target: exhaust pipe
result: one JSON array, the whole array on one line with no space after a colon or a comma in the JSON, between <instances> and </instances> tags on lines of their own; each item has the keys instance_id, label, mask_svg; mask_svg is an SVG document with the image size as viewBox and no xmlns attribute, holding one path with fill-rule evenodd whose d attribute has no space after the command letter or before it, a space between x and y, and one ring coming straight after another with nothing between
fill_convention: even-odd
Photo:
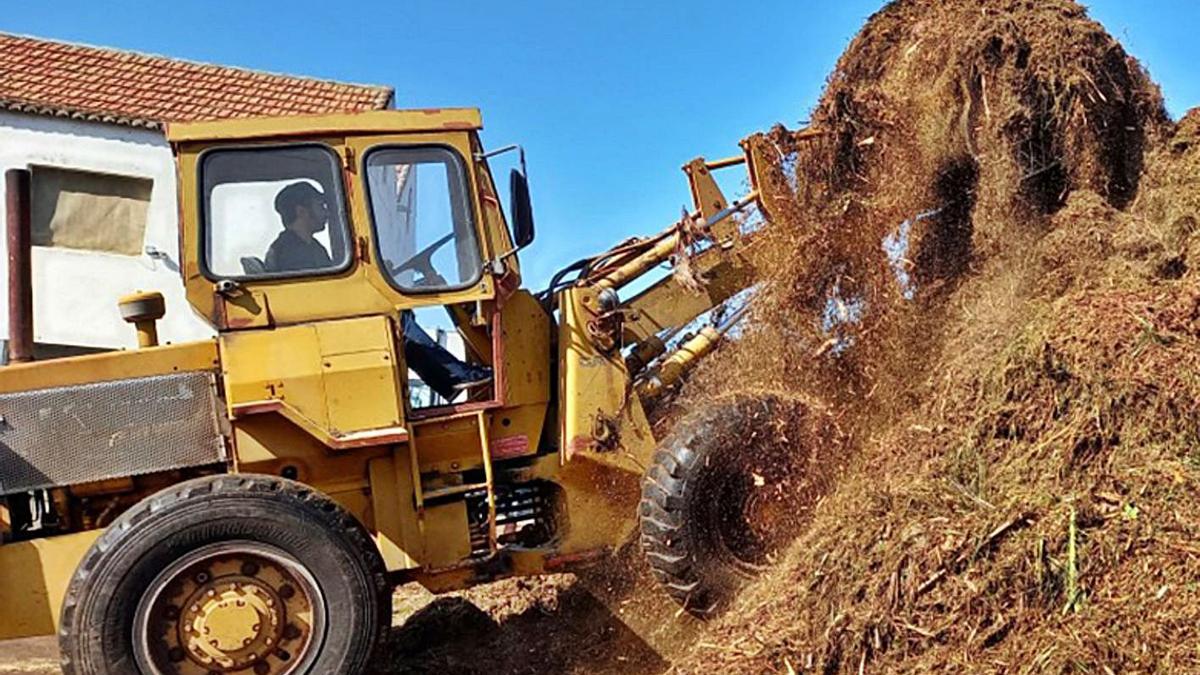
<instances>
[{"instance_id":1,"label":"exhaust pipe","mask_svg":"<svg viewBox=\"0 0 1200 675\"><path fill-rule=\"evenodd\" d=\"M31 172L24 169L9 169L5 175L8 276L8 362L15 363L32 361L34 344L33 321L31 243Z\"/></svg>"}]
</instances>

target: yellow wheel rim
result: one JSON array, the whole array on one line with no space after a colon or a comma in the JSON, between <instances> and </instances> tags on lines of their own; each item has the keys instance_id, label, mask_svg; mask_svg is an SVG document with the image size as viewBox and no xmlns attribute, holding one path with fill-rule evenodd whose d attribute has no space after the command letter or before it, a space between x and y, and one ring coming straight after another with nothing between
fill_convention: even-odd
<instances>
[{"instance_id":1,"label":"yellow wheel rim","mask_svg":"<svg viewBox=\"0 0 1200 675\"><path fill-rule=\"evenodd\" d=\"M304 672L314 660L323 641L326 618L326 605L313 576L293 557L270 545L243 541L209 545L185 555L158 575L140 601L134 623L135 657L142 672L187 675L219 675L227 673L252 673L256 675L281 675Z\"/></svg>"}]
</instances>

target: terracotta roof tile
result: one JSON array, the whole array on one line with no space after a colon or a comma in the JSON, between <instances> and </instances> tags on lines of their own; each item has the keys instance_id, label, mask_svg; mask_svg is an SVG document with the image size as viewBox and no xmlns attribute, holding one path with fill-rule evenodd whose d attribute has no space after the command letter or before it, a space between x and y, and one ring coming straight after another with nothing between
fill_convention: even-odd
<instances>
[{"instance_id":1,"label":"terracotta roof tile","mask_svg":"<svg viewBox=\"0 0 1200 675\"><path fill-rule=\"evenodd\" d=\"M315 114L383 109L391 105L393 91L390 87L351 84L261 72L0 33L0 109L155 128L165 122L296 114Z\"/></svg>"}]
</instances>

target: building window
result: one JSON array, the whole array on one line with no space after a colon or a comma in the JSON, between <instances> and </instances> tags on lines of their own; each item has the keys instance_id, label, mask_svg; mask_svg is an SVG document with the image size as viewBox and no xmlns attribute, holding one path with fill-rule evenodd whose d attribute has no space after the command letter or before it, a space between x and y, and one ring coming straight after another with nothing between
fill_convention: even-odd
<instances>
[{"instance_id":1,"label":"building window","mask_svg":"<svg viewBox=\"0 0 1200 675\"><path fill-rule=\"evenodd\" d=\"M128 255L141 255L143 248L153 181L143 178L47 167L32 167L32 243L36 246L64 248Z\"/></svg>"}]
</instances>

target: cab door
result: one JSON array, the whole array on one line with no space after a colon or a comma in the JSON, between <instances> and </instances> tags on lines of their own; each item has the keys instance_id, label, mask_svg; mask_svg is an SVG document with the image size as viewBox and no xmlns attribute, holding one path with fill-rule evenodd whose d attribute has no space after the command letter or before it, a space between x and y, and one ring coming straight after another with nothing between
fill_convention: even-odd
<instances>
[{"instance_id":1,"label":"cab door","mask_svg":"<svg viewBox=\"0 0 1200 675\"><path fill-rule=\"evenodd\" d=\"M466 134L413 134L349 139L350 156L356 158L353 192L356 222L369 225L370 279L392 303L399 323L401 348L406 352L408 444L393 457L373 463L373 478L411 486L412 504L379 501L378 509L412 510L411 518L421 525L403 533L404 516L396 518L396 532L384 532L381 538L402 543L406 556L389 555L389 566L401 567L419 564L429 570L445 569L461 563L475 553L489 551L494 538L471 510L481 493L485 504L494 504L487 412L498 405L496 381L500 368L493 358L499 334L494 281L486 264L488 255L480 227ZM427 343L439 342L459 360L494 367L492 384L476 392L443 392L432 400L421 393L437 386L423 381L421 358L433 358ZM453 343L437 339L443 335L453 336ZM414 346L417 341L426 343L425 350Z\"/></svg>"},{"instance_id":2,"label":"cab door","mask_svg":"<svg viewBox=\"0 0 1200 675\"><path fill-rule=\"evenodd\" d=\"M444 345L461 360L494 368L494 346L496 335L495 281L487 264L491 253L480 222L478 201L471 170L469 136L464 133L433 134L417 133L400 135L352 138L347 141L351 156L355 157L354 205L356 221L370 226L370 279L391 302L402 327L415 328L435 339L440 336L450 338ZM437 397L435 407L452 404L495 402L495 386L467 397ZM424 336L403 336L411 348L415 338L428 343ZM417 376L422 364L410 362L409 367ZM423 386L419 377L409 379L415 388ZM429 399L415 394L409 403Z\"/></svg>"}]
</instances>

